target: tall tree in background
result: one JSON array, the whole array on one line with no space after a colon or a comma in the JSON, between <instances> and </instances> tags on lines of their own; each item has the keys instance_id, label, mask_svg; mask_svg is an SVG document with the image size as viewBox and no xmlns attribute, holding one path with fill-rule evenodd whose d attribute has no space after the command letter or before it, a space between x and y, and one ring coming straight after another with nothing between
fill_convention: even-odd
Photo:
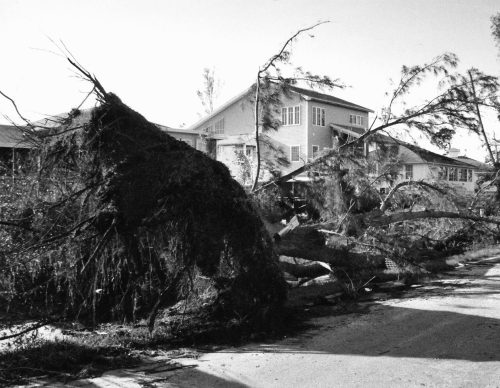
<instances>
[{"instance_id":1,"label":"tall tree in background","mask_svg":"<svg viewBox=\"0 0 500 388\"><path fill-rule=\"evenodd\" d=\"M323 21L306 28L299 30L286 41L278 52L269 58L258 70L254 87L255 138L256 142L256 151L257 165L252 190L257 189L260 174L261 164L261 160L260 133L272 129L276 131L281 124L280 118L281 101L282 95L289 96L290 91L289 87L301 81L312 87L329 88L342 87L338 80L333 80L329 77L316 75L304 70L300 67L295 68L294 74L290 76L283 76L281 67L290 64L291 50L292 43L302 34L310 31L322 24L328 23L328 21ZM310 34L309 37L315 37Z\"/></svg>"},{"instance_id":2,"label":"tall tree in background","mask_svg":"<svg viewBox=\"0 0 500 388\"><path fill-rule=\"evenodd\" d=\"M202 76L203 78L203 87L201 90L197 90L197 95L200 100L206 114L208 115L212 113L214 109L214 105L218 95L221 84L220 80L215 76L215 69L204 68Z\"/></svg>"},{"instance_id":3,"label":"tall tree in background","mask_svg":"<svg viewBox=\"0 0 500 388\"><path fill-rule=\"evenodd\" d=\"M500 12L490 18L492 23L491 28L493 37L496 43L500 50Z\"/></svg>"}]
</instances>

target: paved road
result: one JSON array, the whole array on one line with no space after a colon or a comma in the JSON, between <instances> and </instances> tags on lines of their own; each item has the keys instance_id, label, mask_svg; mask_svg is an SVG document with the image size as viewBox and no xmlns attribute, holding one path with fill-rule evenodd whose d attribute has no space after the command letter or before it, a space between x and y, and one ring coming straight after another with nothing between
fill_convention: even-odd
<instances>
[{"instance_id":1,"label":"paved road","mask_svg":"<svg viewBox=\"0 0 500 388\"><path fill-rule=\"evenodd\" d=\"M357 312L345 315L320 317L313 320L314 327L299 336L270 344L258 344L211 353L204 354L198 359L182 358L175 360L160 360L138 369L129 371L110 372L99 378L80 382L76 385L91 387L479 387L500 387L500 259L493 258L466 266L420 288L412 289L401 298L362 303Z\"/></svg>"}]
</instances>

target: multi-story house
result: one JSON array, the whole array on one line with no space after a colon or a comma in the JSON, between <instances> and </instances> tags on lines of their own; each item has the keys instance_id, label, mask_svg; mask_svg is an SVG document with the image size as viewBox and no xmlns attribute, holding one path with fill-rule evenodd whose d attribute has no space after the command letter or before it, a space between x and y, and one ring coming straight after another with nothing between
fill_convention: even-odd
<instances>
[{"instance_id":1,"label":"multi-story house","mask_svg":"<svg viewBox=\"0 0 500 388\"><path fill-rule=\"evenodd\" d=\"M306 164L324 150L332 147L336 137L342 136L346 137L357 136L367 130L370 109L330 95L302 88L291 86L289 95L281 97L280 126L276 131L270 130L261 136L264 150L261 155L267 170L277 169L282 176ZM189 128L205 137L205 150L227 165L235 177L242 177L238 170L245 165L251 170L247 176L252 176L252 171L255 165L255 139L253 89L251 87L222 106ZM265 179L270 176L265 173L260 178Z\"/></svg>"}]
</instances>

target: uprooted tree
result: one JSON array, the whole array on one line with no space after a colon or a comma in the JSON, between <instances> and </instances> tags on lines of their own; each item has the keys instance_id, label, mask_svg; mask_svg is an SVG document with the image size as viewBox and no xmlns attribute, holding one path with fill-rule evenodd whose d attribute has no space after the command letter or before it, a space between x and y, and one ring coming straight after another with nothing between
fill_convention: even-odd
<instances>
[{"instance_id":1,"label":"uprooted tree","mask_svg":"<svg viewBox=\"0 0 500 388\"><path fill-rule=\"evenodd\" d=\"M127 106L115 95L105 91L97 79L77 64L70 61L92 85L99 105L89 113L74 110L52 128L37 128L27 120L26 132L38 141L39 170L32 172L35 184L23 190L8 207L3 209L0 232L4 241L0 255L1 305L38 316L86 320L94 323L107 320L131 320L148 317L151 330L159 308L171 305L195 293L203 293L210 312L219 317L236 317L249 321L264 318L286 298L285 284L279 271L270 240L257 213L243 189L231 177L225 166L183 143L174 139Z\"/></svg>"}]
</instances>

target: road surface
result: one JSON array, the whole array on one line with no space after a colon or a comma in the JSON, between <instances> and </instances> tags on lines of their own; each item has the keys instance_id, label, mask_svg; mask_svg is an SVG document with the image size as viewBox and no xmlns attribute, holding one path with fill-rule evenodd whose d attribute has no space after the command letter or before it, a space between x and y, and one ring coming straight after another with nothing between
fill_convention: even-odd
<instances>
[{"instance_id":1,"label":"road surface","mask_svg":"<svg viewBox=\"0 0 500 388\"><path fill-rule=\"evenodd\" d=\"M161 359L135 370L107 372L103 377L74 383L79 386L98 387L500 387L500 258L490 258L460 268L422 286L409 291L399 298L359 303L356 313L324 316L312 319L313 327L297 336L272 343L261 343L204 354L197 358Z\"/></svg>"}]
</instances>

